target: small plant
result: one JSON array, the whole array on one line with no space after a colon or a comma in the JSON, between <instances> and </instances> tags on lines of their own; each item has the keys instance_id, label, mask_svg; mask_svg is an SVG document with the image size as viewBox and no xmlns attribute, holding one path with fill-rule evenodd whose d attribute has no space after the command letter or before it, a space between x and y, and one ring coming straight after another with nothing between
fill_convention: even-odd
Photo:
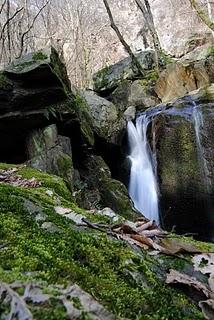
<instances>
[{"instance_id":1,"label":"small plant","mask_svg":"<svg viewBox=\"0 0 214 320\"><path fill-rule=\"evenodd\" d=\"M210 46L212 47L209 47L207 53L207 57L212 56L214 56L214 46Z\"/></svg>"},{"instance_id":2,"label":"small plant","mask_svg":"<svg viewBox=\"0 0 214 320\"><path fill-rule=\"evenodd\" d=\"M43 60L47 59L48 57L48 56L44 54L44 53L40 51L41 52L37 52L33 54L33 57L32 57L34 61Z\"/></svg>"},{"instance_id":3,"label":"small plant","mask_svg":"<svg viewBox=\"0 0 214 320\"><path fill-rule=\"evenodd\" d=\"M54 118L57 118L57 111L55 106L48 106L45 110L44 116L49 120L52 115Z\"/></svg>"}]
</instances>

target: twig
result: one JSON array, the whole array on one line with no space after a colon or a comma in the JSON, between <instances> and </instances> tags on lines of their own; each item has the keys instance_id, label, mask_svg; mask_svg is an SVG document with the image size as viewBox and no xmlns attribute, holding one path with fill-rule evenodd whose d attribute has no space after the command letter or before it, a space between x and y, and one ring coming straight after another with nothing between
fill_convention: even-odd
<instances>
[{"instance_id":1,"label":"twig","mask_svg":"<svg viewBox=\"0 0 214 320\"><path fill-rule=\"evenodd\" d=\"M30 31L32 29L37 18L43 9L48 5L49 1L50 0L47 0L47 1L39 10L35 16L31 24L27 30L22 34L21 39L21 47L20 52L18 57L22 57L21 56L23 52L24 44L24 39L25 37Z\"/></svg>"},{"instance_id":2,"label":"twig","mask_svg":"<svg viewBox=\"0 0 214 320\"><path fill-rule=\"evenodd\" d=\"M5 23L1 31L0 37L0 41L2 38L6 27L12 19L14 19L16 15L24 9L24 7L23 7L19 9L17 9L17 10Z\"/></svg>"},{"instance_id":3,"label":"twig","mask_svg":"<svg viewBox=\"0 0 214 320\"><path fill-rule=\"evenodd\" d=\"M98 230L104 232L105 232L107 231L99 227L95 224L91 222L85 218L82 218L82 221L87 224L87 225L93 229Z\"/></svg>"}]
</instances>

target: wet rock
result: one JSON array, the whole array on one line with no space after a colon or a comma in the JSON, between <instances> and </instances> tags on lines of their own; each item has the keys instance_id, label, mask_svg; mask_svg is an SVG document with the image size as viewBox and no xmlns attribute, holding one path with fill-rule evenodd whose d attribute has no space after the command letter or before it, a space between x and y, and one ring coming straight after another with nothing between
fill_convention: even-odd
<instances>
[{"instance_id":1,"label":"wet rock","mask_svg":"<svg viewBox=\"0 0 214 320\"><path fill-rule=\"evenodd\" d=\"M117 180L111 178L111 174L109 168L101 157L97 156L91 156L87 158L86 170L82 174L88 185L99 190L100 195L102 204L109 207L117 213L124 217L132 219L138 215L134 208L132 203L129 197L128 192L124 184Z\"/></svg>"},{"instance_id":2,"label":"wet rock","mask_svg":"<svg viewBox=\"0 0 214 320\"><path fill-rule=\"evenodd\" d=\"M131 106L127 108L124 113L124 117L127 121L132 120L134 120L136 115L136 108L135 106Z\"/></svg>"},{"instance_id":3,"label":"wet rock","mask_svg":"<svg viewBox=\"0 0 214 320\"><path fill-rule=\"evenodd\" d=\"M155 92L152 92L153 88L152 78L151 80L147 75L147 79L137 80L132 83L130 90L130 94L128 98L128 101L129 105L133 105L137 107L144 107L146 108L151 107L157 104L158 103L158 99L156 96Z\"/></svg>"},{"instance_id":4,"label":"wet rock","mask_svg":"<svg viewBox=\"0 0 214 320\"><path fill-rule=\"evenodd\" d=\"M209 88L192 93L192 95L184 97L166 105L164 110L155 117L154 127L156 131L156 141L158 168L158 172L160 184L160 196L161 210L165 226L170 229L175 226L176 230L181 233L192 232L201 238L212 240L213 236L214 221L212 212L214 207L213 198L214 200L214 164L213 159L214 157L212 145L214 140L213 132L214 106L213 102L214 94L214 86L209 87Z\"/></svg>"},{"instance_id":5,"label":"wet rock","mask_svg":"<svg viewBox=\"0 0 214 320\"><path fill-rule=\"evenodd\" d=\"M57 129L55 125L51 125L43 129L36 130L31 133L27 140L27 147L29 158L28 165L46 172L58 175L64 178L72 190L73 184L73 167L72 160L71 147L69 138L58 135Z\"/></svg>"}]
</instances>

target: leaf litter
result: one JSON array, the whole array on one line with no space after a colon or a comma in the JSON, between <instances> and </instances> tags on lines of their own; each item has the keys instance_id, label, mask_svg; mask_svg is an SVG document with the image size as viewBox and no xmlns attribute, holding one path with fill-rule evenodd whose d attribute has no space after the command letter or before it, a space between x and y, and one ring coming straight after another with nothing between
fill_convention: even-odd
<instances>
[{"instance_id":1,"label":"leaf litter","mask_svg":"<svg viewBox=\"0 0 214 320\"><path fill-rule=\"evenodd\" d=\"M40 187L42 183L36 180L34 177L30 179L23 178L19 175L16 174L18 170L18 168L8 168L10 169L0 170L0 183L5 183L10 184L14 186L17 186L27 188L29 187L32 188Z\"/></svg>"}]
</instances>

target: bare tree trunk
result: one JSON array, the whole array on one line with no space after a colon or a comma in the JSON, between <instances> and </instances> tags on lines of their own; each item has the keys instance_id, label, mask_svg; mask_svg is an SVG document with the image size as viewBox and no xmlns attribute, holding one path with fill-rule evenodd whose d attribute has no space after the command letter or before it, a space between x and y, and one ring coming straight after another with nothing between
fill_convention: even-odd
<instances>
[{"instance_id":1,"label":"bare tree trunk","mask_svg":"<svg viewBox=\"0 0 214 320\"><path fill-rule=\"evenodd\" d=\"M133 64L141 75L145 74L144 73L141 65L132 51L130 46L127 43L123 37L120 31L116 25L114 21L113 16L108 3L107 0L103 0L105 7L109 17L112 29L114 30L118 37L118 38L125 49L131 58Z\"/></svg>"},{"instance_id":2,"label":"bare tree trunk","mask_svg":"<svg viewBox=\"0 0 214 320\"><path fill-rule=\"evenodd\" d=\"M206 0L208 11L208 15L211 21L213 21L213 10L214 2L209 0ZM214 31L212 31L212 34L214 38Z\"/></svg>"},{"instance_id":3,"label":"bare tree trunk","mask_svg":"<svg viewBox=\"0 0 214 320\"><path fill-rule=\"evenodd\" d=\"M214 23L210 18L208 14L204 11L198 3L197 0L189 0L192 6L196 11L198 15L205 24L213 31L214 31ZM209 6L208 9L209 11Z\"/></svg>"},{"instance_id":4,"label":"bare tree trunk","mask_svg":"<svg viewBox=\"0 0 214 320\"><path fill-rule=\"evenodd\" d=\"M135 0L136 3L138 7L142 13L144 17L146 23L151 34L155 51L155 60L156 64L157 72L159 72L159 59L161 51L161 47L158 35L155 28L154 23L153 17L150 6L148 0L144 0L144 2L143 4L141 0Z\"/></svg>"},{"instance_id":5,"label":"bare tree trunk","mask_svg":"<svg viewBox=\"0 0 214 320\"><path fill-rule=\"evenodd\" d=\"M7 26L7 34L8 50L8 57L9 57L8 61L11 62L11 42L10 27L10 23L8 23ZM10 0L7 0L6 5L7 5L6 12L7 21L9 20L10 16Z\"/></svg>"}]
</instances>

